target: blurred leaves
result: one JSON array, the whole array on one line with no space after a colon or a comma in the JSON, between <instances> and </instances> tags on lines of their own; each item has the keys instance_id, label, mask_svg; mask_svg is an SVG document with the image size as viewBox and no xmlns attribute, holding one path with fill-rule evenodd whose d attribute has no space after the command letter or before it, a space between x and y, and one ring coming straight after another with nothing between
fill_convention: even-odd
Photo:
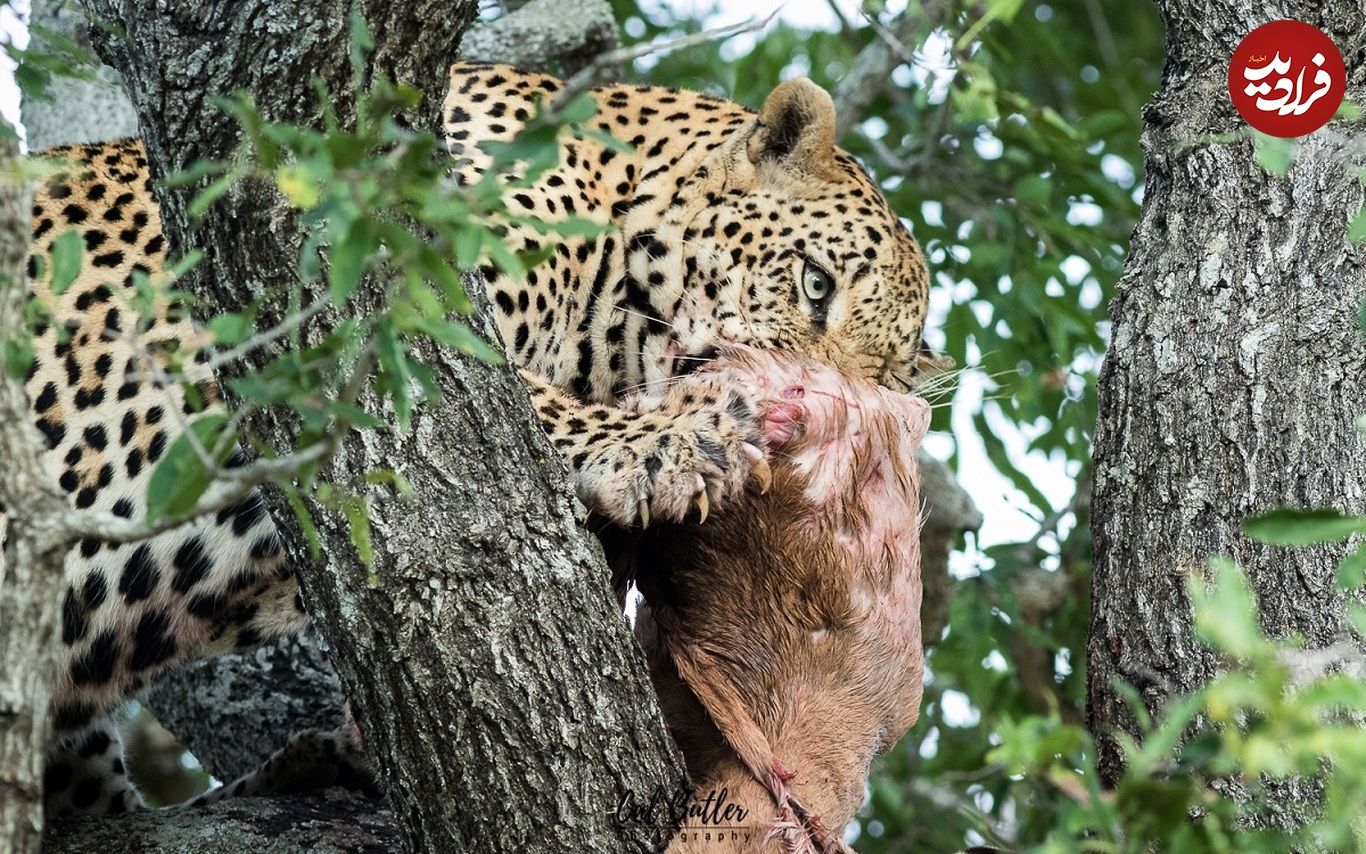
<instances>
[{"instance_id":1,"label":"blurred leaves","mask_svg":"<svg viewBox=\"0 0 1366 854\"><path fill-rule=\"evenodd\" d=\"M1281 508L1247 520L1244 526L1247 535L1264 542L1284 546L1302 546L1341 541L1355 534L1366 532L1366 520L1328 508L1312 509Z\"/></svg>"},{"instance_id":2,"label":"blurred leaves","mask_svg":"<svg viewBox=\"0 0 1366 854\"><path fill-rule=\"evenodd\" d=\"M1362 850L1366 843L1366 787L1366 732L1357 723L1366 715L1366 682L1342 667L1348 659L1323 664L1294 641L1269 640L1259 629L1256 601L1244 572L1232 560L1217 559L1210 562L1209 579L1193 578L1188 589L1198 634L1231 665L1203 689L1189 697L1168 699L1162 721L1154 725L1134 691L1124 690L1146 730L1140 740L1117 733L1127 759L1123 775L1112 789L1101 791L1094 766L1095 748L1091 736L1081 727L1038 715L1002 724L1002 743L988 757L1037 790L1056 790L1054 821L1033 850L1127 852L1165 851L1272 852L1311 850ZM1268 804L1267 794L1278 782L1323 774L1325 806L1319 816L1305 816L1305 826L1294 832L1248 828L1245 820ZM1236 781L1248 795L1242 803L1220 794L1222 784Z\"/></svg>"},{"instance_id":3,"label":"blurred leaves","mask_svg":"<svg viewBox=\"0 0 1366 854\"><path fill-rule=\"evenodd\" d=\"M391 482L402 492L408 487L399 474L347 484L316 482L319 465L352 430L408 429L417 408L438 395L433 368L424 358L437 344L486 361L502 361L501 352L463 321L473 308L461 273L485 265L520 279L546 255L515 253L502 241L509 225L530 226L547 235L597 235L605 227L578 217L543 223L503 206L506 188L532 182L559 162L561 138L589 134L582 124L595 116L596 102L587 94L564 104L542 105L523 135L490 147L493 164L470 183L455 180L445 141L405 120L422 97L418 90L362 74L373 42L358 11L351 16L351 58L358 95L345 123L332 112L335 100L318 79L311 94L324 106L325 127L313 128L268 121L247 94L211 98L208 107L228 114L240 128L240 148L224 161L198 161L165 183L194 193L187 210L195 218L221 217L242 192L272 191L295 215L304 237L291 277L269 283L248 306L210 318L199 336L145 335L150 317L186 320L192 297L174 282L194 268L202 256L192 253L157 271L134 269L128 307L143 320L137 329L121 330L141 352L140 367L149 383L182 389L187 405L173 407L181 428L152 471L147 499L149 522L190 513L216 480L232 480L239 440L269 458L276 454L247 430L251 414L268 407L281 410L296 429L293 446L259 472L281 484L314 552L319 545L308 499L345 520L360 558L368 564L374 556L365 491ZM34 26L29 50L6 45L26 97L47 97L53 76L89 76L92 57L61 35ZM50 322L50 298L61 297L81 272L84 244L78 231L56 237L47 256L32 258L33 276L50 284L26 304L30 332ZM4 366L21 377L32 363L32 339L4 341ZM207 413L211 372L220 372L233 398L233 411ZM34 158L53 172L67 164Z\"/></svg>"}]
</instances>

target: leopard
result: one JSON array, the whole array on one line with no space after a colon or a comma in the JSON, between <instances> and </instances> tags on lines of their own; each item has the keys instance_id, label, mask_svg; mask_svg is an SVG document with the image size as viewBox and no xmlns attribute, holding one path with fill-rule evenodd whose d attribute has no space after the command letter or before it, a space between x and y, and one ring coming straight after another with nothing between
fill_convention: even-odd
<instances>
[{"instance_id":1,"label":"leopard","mask_svg":"<svg viewBox=\"0 0 1366 854\"><path fill-rule=\"evenodd\" d=\"M776 85L757 112L704 92L615 82L587 90L597 110L582 126L600 133L561 134L559 162L530 181L509 183L504 241L514 253L549 252L545 260L520 278L490 265L478 268L503 349L524 380L533 406L588 514L625 528L705 517L749 489L764 489L769 465L753 390L718 375L681 383L728 346L792 351L897 390L909 390L934 358L923 341L930 279L919 244L859 162L836 144L836 114L830 94L804 77ZM34 194L28 287L48 315L37 327L25 384L48 469L73 506L144 519L152 472L193 415L222 408L201 326L160 296L151 306L138 294L139 279L162 274L171 262L145 146L135 138L49 150L57 171ZM115 717L122 704L175 665L296 634L309 624L299 584L262 495L258 490L225 509L136 544L83 540L67 556L60 625L61 663L50 684L54 740L48 753L44 786L49 814L107 814L144 807L128 773ZM474 184L493 167L486 143L509 141L566 93L563 79L506 65L456 62L441 117L454 188ZM79 233L84 251L78 277L58 294L46 259L61 234ZM601 233L553 240L524 222L584 218L603 226ZM190 385L166 382L166 353L194 352ZM228 794L251 793L266 785L258 776L223 787Z\"/></svg>"}]
</instances>

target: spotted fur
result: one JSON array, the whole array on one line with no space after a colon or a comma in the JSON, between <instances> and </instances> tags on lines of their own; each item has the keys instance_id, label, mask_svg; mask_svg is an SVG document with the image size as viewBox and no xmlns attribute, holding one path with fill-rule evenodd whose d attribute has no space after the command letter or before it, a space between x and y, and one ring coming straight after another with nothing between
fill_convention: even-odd
<instances>
[{"instance_id":1,"label":"spotted fur","mask_svg":"<svg viewBox=\"0 0 1366 854\"><path fill-rule=\"evenodd\" d=\"M757 116L727 101L673 89L619 85L594 90L599 112L591 123L633 146L622 154L592 139L565 139L560 164L529 187L511 187L507 197L512 213L553 220L576 215L613 226L603 237L565 240L524 282L484 269L500 334L556 447L562 452L580 496L591 509L622 525L685 515L730 500L742 490L763 444L751 390L718 380L677 387L670 381L729 342L795 350L893 386L907 384L917 368L928 281L919 248L858 164L834 145L834 111L829 96L805 79L779 85ZM168 256L141 142L126 141L54 150L64 170L34 197L31 285L54 319L39 331L27 385L36 424L48 442L47 465L74 505L140 517L151 472L194 409L180 389L155 382L170 341L189 351L200 341L193 325L160 306L145 317L135 311L133 271L160 272ZM305 621L297 585L260 497L254 494L234 507L138 545L83 542L67 559L62 624L63 664L53 680L53 708L59 739L49 762L48 799L57 811L114 812L139 803L126 779L109 711L170 665L298 631ZM444 115L457 183L475 182L490 163L478 142L510 139L564 84L551 77L500 66L456 64ZM59 234L79 232L86 250L80 276L64 294L54 295L39 262ZM535 250L548 240L532 228L509 226L507 240L515 250ZM829 280L829 297L814 300L802 285L813 266ZM211 377L200 367L201 394L215 407Z\"/></svg>"},{"instance_id":2,"label":"spotted fur","mask_svg":"<svg viewBox=\"0 0 1366 854\"><path fill-rule=\"evenodd\" d=\"M569 466L580 496L588 506L622 525L659 517L678 519L692 507L727 501L742 487L751 462L743 445L759 445L752 398L744 388L717 389L704 401L668 396L669 381L728 342L798 351L888 385L908 387L920 363L928 278L919 248L857 161L834 145L835 112L830 96L806 79L777 86L757 116L731 102L675 89L619 85L596 89L596 127L633 146L632 153L619 153L590 138L565 142L561 164L530 187L512 189L507 200L513 212L554 221L574 214L614 226L606 237L563 241L545 264L519 283L491 268L485 270L505 345L528 379L538 411ZM446 106L446 133L464 181L477 180L490 161L475 142L510 139L563 85L556 79L499 66L455 65ZM832 282L829 297L817 303L803 294L802 277L812 264ZM539 249L545 239L530 229L512 229L508 240L519 250Z\"/></svg>"}]
</instances>

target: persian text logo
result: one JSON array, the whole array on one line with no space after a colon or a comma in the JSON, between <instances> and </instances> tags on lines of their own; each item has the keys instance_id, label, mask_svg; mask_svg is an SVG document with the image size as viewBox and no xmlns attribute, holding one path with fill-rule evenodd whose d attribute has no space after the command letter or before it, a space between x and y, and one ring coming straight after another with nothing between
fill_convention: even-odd
<instances>
[{"instance_id":1,"label":"persian text logo","mask_svg":"<svg viewBox=\"0 0 1366 854\"><path fill-rule=\"evenodd\" d=\"M1302 136L1320 128L1337 112L1345 94L1346 76L1343 59L1337 47L1328 36L1314 26L1296 20L1279 20L1258 27L1244 38L1232 55L1228 77L1229 94L1238 112L1250 126L1269 135L1287 138Z\"/></svg>"}]
</instances>

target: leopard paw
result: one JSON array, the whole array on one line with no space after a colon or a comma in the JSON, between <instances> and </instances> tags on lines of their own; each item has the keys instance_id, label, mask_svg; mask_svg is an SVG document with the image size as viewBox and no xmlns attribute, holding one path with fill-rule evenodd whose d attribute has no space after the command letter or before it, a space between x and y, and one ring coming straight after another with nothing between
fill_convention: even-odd
<instances>
[{"instance_id":1,"label":"leopard paw","mask_svg":"<svg viewBox=\"0 0 1366 854\"><path fill-rule=\"evenodd\" d=\"M655 404L635 413L629 428L607 436L590 448L574 475L579 494L586 505L623 526L648 526L652 520L704 522L711 511L738 496L751 480L759 491L766 491L771 481L758 403L753 390L724 371L697 373L682 379Z\"/></svg>"}]
</instances>

